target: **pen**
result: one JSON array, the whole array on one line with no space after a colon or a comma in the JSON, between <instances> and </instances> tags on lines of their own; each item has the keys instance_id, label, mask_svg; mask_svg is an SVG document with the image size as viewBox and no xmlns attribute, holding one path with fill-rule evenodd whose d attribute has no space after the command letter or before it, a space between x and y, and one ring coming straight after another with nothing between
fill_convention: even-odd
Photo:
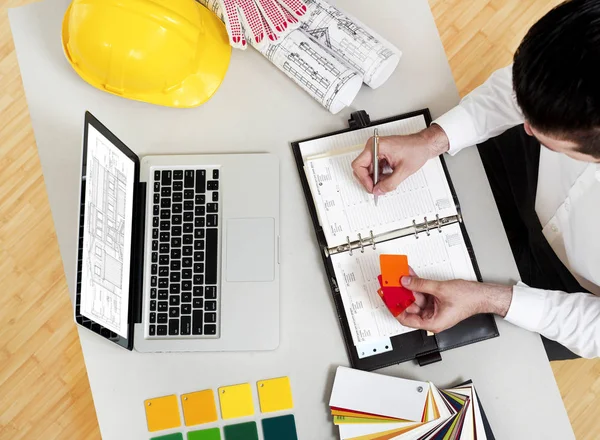
<instances>
[{"instance_id":1,"label":"pen","mask_svg":"<svg viewBox=\"0 0 600 440\"><path fill-rule=\"evenodd\" d=\"M374 186L376 186L378 182L379 174L379 163L378 159L379 147L379 139L378 130L376 127L374 130L373 153L372 151L373 159L373 178ZM376 207L378 203L378 196L374 194L374 201Z\"/></svg>"}]
</instances>

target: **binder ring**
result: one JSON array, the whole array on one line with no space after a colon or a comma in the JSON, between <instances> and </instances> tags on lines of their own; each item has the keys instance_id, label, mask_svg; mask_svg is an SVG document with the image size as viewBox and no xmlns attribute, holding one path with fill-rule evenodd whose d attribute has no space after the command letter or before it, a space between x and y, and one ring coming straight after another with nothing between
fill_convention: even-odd
<instances>
[{"instance_id":1,"label":"binder ring","mask_svg":"<svg viewBox=\"0 0 600 440\"><path fill-rule=\"evenodd\" d=\"M440 220L439 215L440 214L436 214L436 225L439 233L442 233Z\"/></svg>"},{"instance_id":2,"label":"binder ring","mask_svg":"<svg viewBox=\"0 0 600 440\"><path fill-rule=\"evenodd\" d=\"M370 239L372 246L373 249L376 250L376 245L374 239L373 232L374 231L370 230Z\"/></svg>"},{"instance_id":3,"label":"binder ring","mask_svg":"<svg viewBox=\"0 0 600 440\"><path fill-rule=\"evenodd\" d=\"M349 251L349 255L352 256L353 254L352 246L349 236L347 236L347 243Z\"/></svg>"},{"instance_id":4,"label":"binder ring","mask_svg":"<svg viewBox=\"0 0 600 440\"><path fill-rule=\"evenodd\" d=\"M362 234L358 233L358 237L359 243L361 249L361 253L364 253L364 247L361 235Z\"/></svg>"},{"instance_id":5,"label":"binder ring","mask_svg":"<svg viewBox=\"0 0 600 440\"><path fill-rule=\"evenodd\" d=\"M417 225L415 220L413 219L412 221L414 229L414 234L416 239L420 239L419 238L417 230Z\"/></svg>"},{"instance_id":6,"label":"binder ring","mask_svg":"<svg viewBox=\"0 0 600 440\"><path fill-rule=\"evenodd\" d=\"M427 237L428 236L430 236L430 230L429 226L426 215L424 218L424 223L426 230Z\"/></svg>"}]
</instances>

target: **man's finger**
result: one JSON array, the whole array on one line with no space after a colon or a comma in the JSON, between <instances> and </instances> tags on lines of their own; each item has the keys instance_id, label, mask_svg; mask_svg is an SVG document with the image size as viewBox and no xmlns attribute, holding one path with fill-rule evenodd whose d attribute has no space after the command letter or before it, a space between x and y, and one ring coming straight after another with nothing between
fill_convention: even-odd
<instances>
[{"instance_id":1,"label":"man's finger","mask_svg":"<svg viewBox=\"0 0 600 440\"><path fill-rule=\"evenodd\" d=\"M413 292L414 298L415 296L415 300L414 304L415 304L421 309L425 307L427 303L427 299L423 293L419 292Z\"/></svg>"},{"instance_id":2,"label":"man's finger","mask_svg":"<svg viewBox=\"0 0 600 440\"><path fill-rule=\"evenodd\" d=\"M406 327L417 329L424 329L426 325L426 321L422 319L420 315L415 313L408 313L405 311L399 315L398 315L397 319L400 323Z\"/></svg>"},{"instance_id":3,"label":"man's finger","mask_svg":"<svg viewBox=\"0 0 600 440\"><path fill-rule=\"evenodd\" d=\"M440 282L432 280L428 280L413 276L408 276L402 277L401 282L404 287L414 292L420 292L426 294L437 296L439 291Z\"/></svg>"},{"instance_id":4,"label":"man's finger","mask_svg":"<svg viewBox=\"0 0 600 440\"><path fill-rule=\"evenodd\" d=\"M359 181L365 188L368 192L372 192L374 184L372 179L370 170L372 166L372 152L366 147L363 151L352 163L352 167L355 175Z\"/></svg>"}]
</instances>

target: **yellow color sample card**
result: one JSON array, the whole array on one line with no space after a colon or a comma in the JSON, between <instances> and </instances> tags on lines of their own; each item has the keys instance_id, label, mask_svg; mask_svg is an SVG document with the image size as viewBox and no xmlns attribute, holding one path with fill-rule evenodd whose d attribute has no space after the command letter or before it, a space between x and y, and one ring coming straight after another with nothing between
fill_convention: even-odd
<instances>
[{"instance_id":1,"label":"yellow color sample card","mask_svg":"<svg viewBox=\"0 0 600 440\"><path fill-rule=\"evenodd\" d=\"M293 402L290 381L288 377L279 378L266 380L257 382L259 400L261 412L266 413L293 409Z\"/></svg>"},{"instance_id":2,"label":"yellow color sample card","mask_svg":"<svg viewBox=\"0 0 600 440\"><path fill-rule=\"evenodd\" d=\"M175 428L181 425L177 395L170 395L163 397L149 399L144 402L148 427L150 432Z\"/></svg>"},{"instance_id":3,"label":"yellow color sample card","mask_svg":"<svg viewBox=\"0 0 600 440\"><path fill-rule=\"evenodd\" d=\"M218 388L218 391L222 418L225 420L235 418L239 418L254 415L254 410L252 392L250 384L249 383Z\"/></svg>"},{"instance_id":4,"label":"yellow color sample card","mask_svg":"<svg viewBox=\"0 0 600 440\"><path fill-rule=\"evenodd\" d=\"M182 395L181 399L184 417L185 425L190 426L215 422L218 418L213 389L206 390Z\"/></svg>"}]
</instances>

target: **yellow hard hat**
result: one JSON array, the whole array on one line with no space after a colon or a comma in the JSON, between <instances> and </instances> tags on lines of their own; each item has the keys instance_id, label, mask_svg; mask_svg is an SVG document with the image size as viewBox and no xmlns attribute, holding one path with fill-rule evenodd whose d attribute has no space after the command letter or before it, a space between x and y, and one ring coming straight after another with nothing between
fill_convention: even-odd
<instances>
[{"instance_id":1,"label":"yellow hard hat","mask_svg":"<svg viewBox=\"0 0 600 440\"><path fill-rule=\"evenodd\" d=\"M183 108L199 106L211 98L224 79L230 60L231 50L225 26L214 14L194 0L73 0L64 17L62 29L62 41L65 55L76 72L87 82L97 88L119 96L160 105Z\"/></svg>"}]
</instances>

